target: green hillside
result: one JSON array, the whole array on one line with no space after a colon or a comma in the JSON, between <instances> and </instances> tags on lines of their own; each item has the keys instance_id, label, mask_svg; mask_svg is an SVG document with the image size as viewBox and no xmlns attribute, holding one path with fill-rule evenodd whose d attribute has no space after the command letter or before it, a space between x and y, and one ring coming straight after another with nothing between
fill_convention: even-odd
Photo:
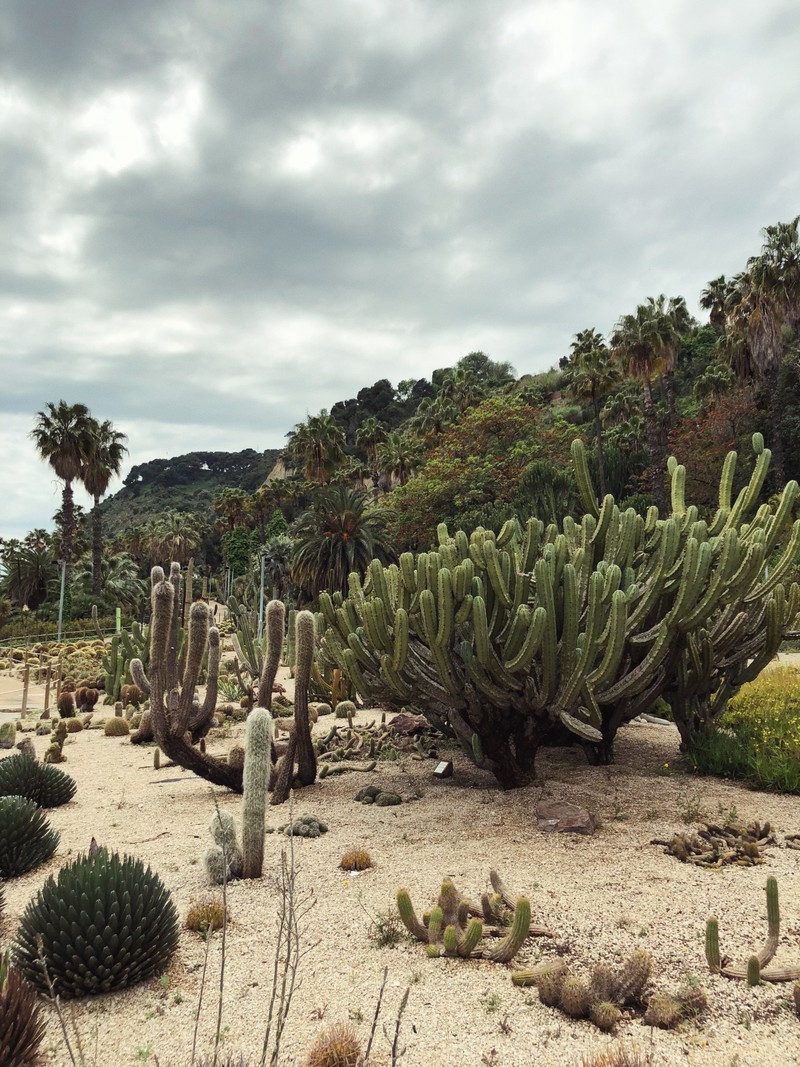
<instances>
[{"instance_id":1,"label":"green hillside","mask_svg":"<svg viewBox=\"0 0 800 1067\"><path fill-rule=\"evenodd\" d=\"M156 518L169 510L197 512L213 517L211 502L224 488L238 488L251 492L258 488L270 472L280 454L279 449L269 449L262 452L250 449L237 452L194 452L167 459L156 459L132 467L119 491L102 503L104 529L112 536Z\"/></svg>"}]
</instances>

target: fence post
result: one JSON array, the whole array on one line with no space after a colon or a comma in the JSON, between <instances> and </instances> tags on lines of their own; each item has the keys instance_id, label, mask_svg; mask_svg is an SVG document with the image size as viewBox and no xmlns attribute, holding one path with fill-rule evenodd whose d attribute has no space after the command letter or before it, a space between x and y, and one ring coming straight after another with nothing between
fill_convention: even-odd
<instances>
[{"instance_id":1,"label":"fence post","mask_svg":"<svg viewBox=\"0 0 800 1067\"><path fill-rule=\"evenodd\" d=\"M52 671L50 664L48 664L46 672L45 684L44 707L42 718L49 718L49 711L50 691Z\"/></svg>"},{"instance_id":2,"label":"fence post","mask_svg":"<svg viewBox=\"0 0 800 1067\"><path fill-rule=\"evenodd\" d=\"M21 712L21 717L24 718L26 714L27 710L30 676L30 666L26 653L26 657L23 676L23 686Z\"/></svg>"}]
</instances>

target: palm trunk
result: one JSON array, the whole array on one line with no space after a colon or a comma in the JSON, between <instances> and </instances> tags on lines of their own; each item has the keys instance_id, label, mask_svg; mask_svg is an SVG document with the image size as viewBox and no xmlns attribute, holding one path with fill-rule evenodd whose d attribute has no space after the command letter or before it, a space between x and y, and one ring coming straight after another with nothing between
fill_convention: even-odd
<instances>
[{"instance_id":1,"label":"palm trunk","mask_svg":"<svg viewBox=\"0 0 800 1067\"><path fill-rule=\"evenodd\" d=\"M594 423L597 446L598 468L598 478L601 501L606 496L606 485L603 450L602 435L602 430L600 418L600 408L595 389L592 393L592 398L594 414Z\"/></svg>"},{"instance_id":2,"label":"palm trunk","mask_svg":"<svg viewBox=\"0 0 800 1067\"><path fill-rule=\"evenodd\" d=\"M644 398L644 410L650 465L649 476L652 498L662 513L666 505L661 467L661 453L655 409L653 400L651 383L649 377L644 377L642 381Z\"/></svg>"},{"instance_id":3,"label":"palm trunk","mask_svg":"<svg viewBox=\"0 0 800 1067\"><path fill-rule=\"evenodd\" d=\"M74 500L71 479L66 479L62 493L62 556L68 567L71 561L72 545L74 523Z\"/></svg>"},{"instance_id":4,"label":"palm trunk","mask_svg":"<svg viewBox=\"0 0 800 1067\"><path fill-rule=\"evenodd\" d=\"M779 384L779 378L780 364L778 363L765 376L768 388L768 403L770 415L772 436L772 451L775 488L779 492L786 483L785 468L785 452L783 436L784 406Z\"/></svg>"},{"instance_id":5,"label":"palm trunk","mask_svg":"<svg viewBox=\"0 0 800 1067\"><path fill-rule=\"evenodd\" d=\"M668 431L673 429L677 421L676 408L676 394L675 387L674 370L671 368L663 373L663 379L667 403L668 419Z\"/></svg>"},{"instance_id":6,"label":"palm trunk","mask_svg":"<svg viewBox=\"0 0 800 1067\"><path fill-rule=\"evenodd\" d=\"M100 497L95 494L92 516L92 595L99 598L102 591L102 521L100 509Z\"/></svg>"}]
</instances>

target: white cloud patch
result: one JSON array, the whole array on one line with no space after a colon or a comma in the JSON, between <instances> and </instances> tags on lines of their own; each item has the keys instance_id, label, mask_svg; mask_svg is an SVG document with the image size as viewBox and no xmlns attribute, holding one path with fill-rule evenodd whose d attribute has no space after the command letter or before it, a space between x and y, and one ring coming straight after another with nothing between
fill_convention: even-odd
<instances>
[{"instance_id":1,"label":"white cloud patch","mask_svg":"<svg viewBox=\"0 0 800 1067\"><path fill-rule=\"evenodd\" d=\"M692 307L709 278L738 270L758 248L760 227L796 215L800 201L800 150L789 132L800 126L795 56L800 10L791 0L597 4L596 0L372 0L223 5L185 0L80 1L67 6L8 0L0 22L0 145L5 171L0 193L0 343L2 452L0 534L47 523L59 501L25 437L35 414L49 400L83 401L130 436L131 461L200 448L277 447L295 421L376 381L426 375L477 348L514 363L520 373L545 369L565 353L574 332L590 325L604 331L648 295L683 293Z\"/></svg>"}]
</instances>

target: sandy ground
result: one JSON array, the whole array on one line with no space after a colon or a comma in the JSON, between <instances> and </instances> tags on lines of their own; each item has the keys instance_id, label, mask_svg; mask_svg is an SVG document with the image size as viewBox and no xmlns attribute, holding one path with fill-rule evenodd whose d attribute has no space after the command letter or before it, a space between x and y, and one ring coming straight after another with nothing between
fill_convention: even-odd
<instances>
[{"instance_id":1,"label":"sandy ground","mask_svg":"<svg viewBox=\"0 0 800 1067\"><path fill-rule=\"evenodd\" d=\"M350 1020L366 1041L383 970L389 968L383 1016L391 1024L404 989L411 987L402 1029L403 1067L526 1067L581 1063L584 1055L626 1042L651 1055L653 1064L787 1065L800 1063L800 1022L791 1009L789 986L748 986L708 974L703 949L705 919L718 914L724 951L741 960L765 937L765 877L775 874L781 890L782 940L777 961L800 963L800 852L771 846L764 866L709 871L680 863L649 842L684 828L684 816L717 818L735 808L741 821L770 819L783 833L800 832L800 802L712 779L688 777L676 770L677 735L671 727L633 725L620 735L617 763L609 768L588 768L579 752L560 750L542 756L538 786L506 793L454 751L455 775L447 781L435 780L430 760L378 765L376 772L327 779L296 793L295 814L316 813L330 823L330 832L317 840L296 840L299 887L316 898L302 935L306 953L282 1048L300 1065L317 1032L331 1022ZM615 961L638 947L652 952L656 985L674 989L686 979L699 979L709 992L706 1017L668 1033L645 1028L637 1018L624 1021L614 1039L539 1003L535 991L513 988L509 968L483 961L429 960L420 944L404 939L395 947L378 948L369 934L377 916L393 912L397 887L408 886L419 913L432 904L443 876L451 876L462 893L477 898L494 866L515 890L530 894L535 922L555 930L557 939L530 939L514 964L531 963L560 954L580 973L599 960ZM209 893L203 866L214 799L238 820L242 800L177 768L153 769L151 751L91 730L68 738L64 768L79 784L72 802L48 814L62 840L52 860L8 885L0 939L8 944L25 905L47 878L91 841L147 860L170 888L182 919L191 903ZM188 1065L205 948L197 935L183 929L179 947L166 975L112 996L77 1003L73 1012L89 1065ZM275 944L276 890L273 878L286 837L267 835L264 880L230 884L221 1048L225 1054L242 1052L256 1063L261 1051ZM603 826L591 838L537 832L534 808L542 798L577 801L601 817ZM215 1025L222 941L211 939L208 984L199 1026L199 1050L211 1050ZM375 808L353 803L355 791L371 782L396 789L407 801L399 807ZM355 878L338 867L343 851L355 846L368 848L376 867ZM54 1016L49 1020L43 1063L66 1067L70 1062ZM390 1064L387 1041L380 1031L369 1063L376 1067ZM268 826L286 822L289 808L268 808ZM210 750L223 753L243 729L210 743ZM40 757L47 739L34 738Z\"/></svg>"}]
</instances>

